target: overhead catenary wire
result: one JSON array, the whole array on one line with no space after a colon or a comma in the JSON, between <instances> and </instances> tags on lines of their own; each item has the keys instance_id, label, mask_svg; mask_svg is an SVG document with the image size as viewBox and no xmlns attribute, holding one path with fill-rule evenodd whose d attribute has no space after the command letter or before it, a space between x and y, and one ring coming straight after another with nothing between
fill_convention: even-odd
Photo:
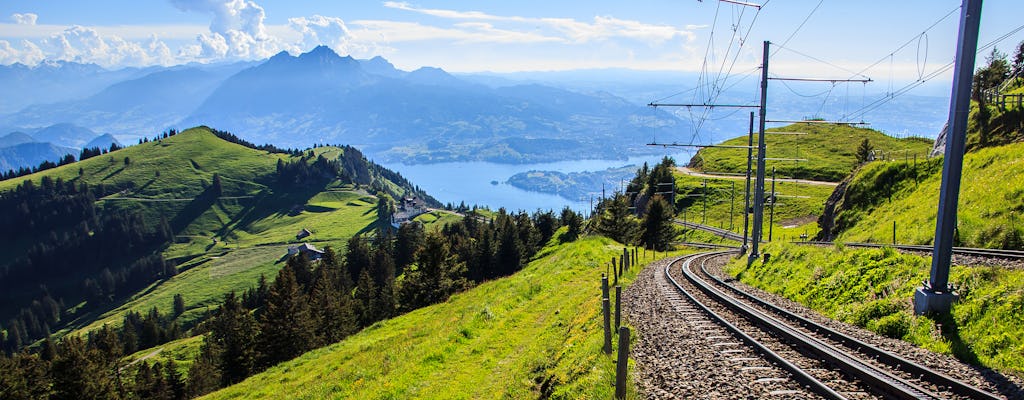
<instances>
[{"instance_id":1,"label":"overhead catenary wire","mask_svg":"<svg viewBox=\"0 0 1024 400\"><path fill-rule=\"evenodd\" d=\"M865 115L913 89L918 87L950 70L955 64L955 60L948 63L919 79L906 85L895 91L888 93L884 96L870 103L846 116L845 119L863 119ZM989 42L982 46L979 46L976 54L980 54L1013 35L1024 30L1024 25L1021 25Z\"/></svg>"}]
</instances>

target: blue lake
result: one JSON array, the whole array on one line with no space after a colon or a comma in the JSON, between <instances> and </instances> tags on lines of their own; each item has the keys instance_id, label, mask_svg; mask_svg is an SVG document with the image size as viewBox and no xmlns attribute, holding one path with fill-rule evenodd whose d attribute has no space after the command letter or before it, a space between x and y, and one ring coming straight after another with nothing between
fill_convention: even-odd
<instances>
[{"instance_id":1,"label":"blue lake","mask_svg":"<svg viewBox=\"0 0 1024 400\"><path fill-rule=\"evenodd\" d=\"M665 156L673 157L679 165L689 161L692 154L669 148L664 154L632 157L627 160L580 160L530 164L504 164L485 162L460 162L410 165L400 164L383 164L388 168L396 171L443 203L478 205L494 209L503 207L511 211L560 210L566 206L585 214L589 212L591 199L567 199L557 195L528 191L503 183L517 173L535 170L569 172L598 171L630 165L640 166L645 162L651 165L658 163ZM609 194L619 189L621 182L605 182ZM590 189L600 193L601 187Z\"/></svg>"}]
</instances>

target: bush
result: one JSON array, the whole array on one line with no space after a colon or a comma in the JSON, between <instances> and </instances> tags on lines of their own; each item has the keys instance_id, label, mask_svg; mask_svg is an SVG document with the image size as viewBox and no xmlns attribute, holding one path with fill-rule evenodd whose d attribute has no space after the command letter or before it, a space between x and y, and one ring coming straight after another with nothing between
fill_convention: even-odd
<instances>
[{"instance_id":1,"label":"bush","mask_svg":"<svg viewBox=\"0 0 1024 400\"><path fill-rule=\"evenodd\" d=\"M869 323L900 312L902 307L897 303L889 299L873 300L856 308L851 315L846 318L847 322L862 327L868 327Z\"/></svg>"},{"instance_id":2,"label":"bush","mask_svg":"<svg viewBox=\"0 0 1024 400\"><path fill-rule=\"evenodd\" d=\"M868 323L868 329L887 337L895 339L901 339L908 334L910 330L911 320L910 316L904 312L897 312Z\"/></svg>"}]
</instances>

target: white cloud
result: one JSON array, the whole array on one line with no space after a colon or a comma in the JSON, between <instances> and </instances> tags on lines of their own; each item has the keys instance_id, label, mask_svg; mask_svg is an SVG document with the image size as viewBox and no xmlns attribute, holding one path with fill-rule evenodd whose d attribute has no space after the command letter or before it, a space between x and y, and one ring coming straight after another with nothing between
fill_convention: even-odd
<instances>
[{"instance_id":1,"label":"white cloud","mask_svg":"<svg viewBox=\"0 0 1024 400\"><path fill-rule=\"evenodd\" d=\"M199 47L189 46L180 53L187 55L196 55L204 61L209 61L226 58L235 59L259 59L268 57L279 51L283 46L278 39L267 34L264 9L254 1L248 0L170 0L173 5L184 11L207 13L213 16L207 33L200 33L196 38Z\"/></svg>"},{"instance_id":2,"label":"white cloud","mask_svg":"<svg viewBox=\"0 0 1024 400\"><path fill-rule=\"evenodd\" d=\"M16 24L23 25L36 25L36 20L37 22L38 15L31 13L14 13L11 17L15 22Z\"/></svg>"},{"instance_id":3,"label":"white cloud","mask_svg":"<svg viewBox=\"0 0 1024 400\"><path fill-rule=\"evenodd\" d=\"M37 64L45 58L41 49L33 43L27 40L22 40L20 49L14 47L7 40L0 40L0 64L7 65L15 63L21 63L27 65L33 65Z\"/></svg>"},{"instance_id":4,"label":"white cloud","mask_svg":"<svg viewBox=\"0 0 1024 400\"><path fill-rule=\"evenodd\" d=\"M301 34L301 39L292 46L298 51L305 51L320 45L327 45L337 52L344 54L353 50L351 33L342 18L315 15L310 17L299 17L287 19L289 28Z\"/></svg>"},{"instance_id":5,"label":"white cloud","mask_svg":"<svg viewBox=\"0 0 1024 400\"><path fill-rule=\"evenodd\" d=\"M385 7L422 14L445 19L484 21L506 23L532 31L538 29L549 31L548 35L555 34L565 43L584 44L589 42L624 38L652 42L659 44L679 37L691 42L695 37L694 30L702 27L694 25L688 25L682 28L666 25L649 24L638 21L624 20L606 16L595 16L593 22L584 22L569 18L539 18L516 16L500 16L477 11L465 11L417 8L403 2L388 1L384 3ZM528 40L543 35L535 33L528 34L520 30L521 35L517 36Z\"/></svg>"},{"instance_id":6,"label":"white cloud","mask_svg":"<svg viewBox=\"0 0 1024 400\"><path fill-rule=\"evenodd\" d=\"M42 42L42 46L47 49L50 59L87 63L93 63L106 67L141 66L157 64L166 65L173 64L176 60L169 56L169 48L153 34L150 39L149 43L145 45L136 41L130 41L114 35L103 35L95 29L76 25L55 34Z\"/></svg>"}]
</instances>

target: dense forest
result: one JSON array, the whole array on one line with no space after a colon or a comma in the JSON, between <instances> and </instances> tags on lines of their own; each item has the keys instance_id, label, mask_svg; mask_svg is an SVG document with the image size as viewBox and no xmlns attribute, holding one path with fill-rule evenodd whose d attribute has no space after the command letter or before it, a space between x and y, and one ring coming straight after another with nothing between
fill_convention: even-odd
<instances>
[{"instance_id":1,"label":"dense forest","mask_svg":"<svg viewBox=\"0 0 1024 400\"><path fill-rule=\"evenodd\" d=\"M190 333L206 335L200 355L184 378L173 364L141 362L129 367L122 362L123 355L183 336L181 328L174 323L174 315L161 315L155 308L145 316L130 312L119 329L104 327L84 337L68 336L57 342L47 337L38 348L0 355L0 390L6 398L138 398L179 399L200 395L234 382L312 349L334 343L370 324L420 307L444 301L449 296L484 281L512 274L522 268L535 252L567 225L557 240L574 240L581 233L583 221L580 215L566 208L559 216L552 211L510 214L500 209L490 220L474 214L436 230L427 230L419 223L403 224L396 232L380 231L372 238L357 236L348 240L346 253L340 255L328 246L320 259L312 261L301 254L291 257L273 280L262 279L243 294L228 293L220 307Z\"/></svg>"}]
</instances>

